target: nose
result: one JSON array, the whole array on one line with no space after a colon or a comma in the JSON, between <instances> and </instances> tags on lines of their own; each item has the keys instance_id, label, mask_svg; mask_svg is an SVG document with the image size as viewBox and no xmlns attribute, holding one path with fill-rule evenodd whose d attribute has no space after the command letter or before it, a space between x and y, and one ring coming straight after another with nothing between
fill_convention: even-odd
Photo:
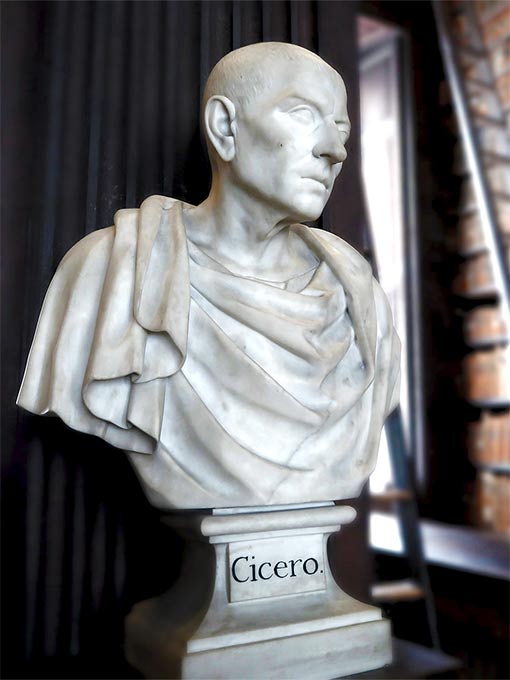
<instances>
[{"instance_id":1,"label":"nose","mask_svg":"<svg viewBox=\"0 0 510 680\"><path fill-rule=\"evenodd\" d=\"M331 164L341 163L346 159L347 155L345 146L342 140L342 135L334 123L325 122L321 127L319 137L313 149L313 154L317 157L324 157L328 159Z\"/></svg>"}]
</instances>

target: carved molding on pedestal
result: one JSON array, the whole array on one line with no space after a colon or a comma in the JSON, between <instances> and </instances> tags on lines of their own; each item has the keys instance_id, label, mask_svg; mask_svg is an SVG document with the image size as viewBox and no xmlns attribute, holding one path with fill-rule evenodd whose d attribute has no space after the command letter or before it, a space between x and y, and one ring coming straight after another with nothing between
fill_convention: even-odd
<instances>
[{"instance_id":1,"label":"carved molding on pedestal","mask_svg":"<svg viewBox=\"0 0 510 680\"><path fill-rule=\"evenodd\" d=\"M126 652L129 662L149 678L262 678L266 679L327 678L338 677L379 667L391 661L390 623L382 618L379 609L355 600L340 589L332 577L327 554L327 536L355 518L353 508L324 503L305 505L291 509L229 509L208 514L178 514L166 520L189 539L181 577L173 588L161 596L136 605L126 621Z\"/></svg>"}]
</instances>

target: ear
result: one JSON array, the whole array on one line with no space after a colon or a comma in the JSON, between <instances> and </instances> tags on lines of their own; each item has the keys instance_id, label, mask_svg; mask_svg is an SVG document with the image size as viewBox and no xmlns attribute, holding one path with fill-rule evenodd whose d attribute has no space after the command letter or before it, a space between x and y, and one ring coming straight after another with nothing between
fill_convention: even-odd
<instances>
[{"instance_id":1,"label":"ear","mask_svg":"<svg viewBox=\"0 0 510 680\"><path fill-rule=\"evenodd\" d=\"M236 114L235 107L231 100L224 96L216 95L208 100L205 107L204 116L204 124L207 137L221 159L227 162L231 161L235 154L235 126L234 122Z\"/></svg>"}]
</instances>

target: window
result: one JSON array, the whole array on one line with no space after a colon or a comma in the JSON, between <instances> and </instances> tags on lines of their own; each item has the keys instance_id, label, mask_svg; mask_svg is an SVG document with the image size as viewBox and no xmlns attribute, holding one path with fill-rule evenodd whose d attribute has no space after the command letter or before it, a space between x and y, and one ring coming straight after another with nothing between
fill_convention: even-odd
<instances>
[{"instance_id":1,"label":"window","mask_svg":"<svg viewBox=\"0 0 510 680\"><path fill-rule=\"evenodd\" d=\"M418 311L415 223L414 188L410 105L405 86L405 41L400 31L393 27L362 16L359 20L362 153L362 173L378 277L389 299L396 328L402 343L401 411L408 449L414 452L418 471L422 470L421 384L420 377ZM380 491L393 482L386 437L383 433L377 467L371 478L372 491Z\"/></svg>"}]
</instances>

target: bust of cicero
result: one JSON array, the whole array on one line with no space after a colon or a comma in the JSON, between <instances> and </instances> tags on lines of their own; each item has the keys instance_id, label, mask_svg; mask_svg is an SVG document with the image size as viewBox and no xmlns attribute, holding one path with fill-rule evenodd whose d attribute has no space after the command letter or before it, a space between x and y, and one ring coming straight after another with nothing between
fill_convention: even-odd
<instances>
[{"instance_id":1,"label":"bust of cicero","mask_svg":"<svg viewBox=\"0 0 510 680\"><path fill-rule=\"evenodd\" d=\"M138 208L117 211L113 226L93 232L73 247L61 261L46 296L17 402L33 413L57 415L72 428L97 436L126 451L151 502L161 509L254 506L350 498L358 494L375 463L382 426L398 397L399 345L386 298L365 260L338 236L300 224L320 217L345 160L349 126L345 87L339 74L314 53L282 42L246 46L225 56L212 70L204 92L203 122L212 168L212 185L208 198L196 207L165 196L151 196Z\"/></svg>"}]
</instances>

